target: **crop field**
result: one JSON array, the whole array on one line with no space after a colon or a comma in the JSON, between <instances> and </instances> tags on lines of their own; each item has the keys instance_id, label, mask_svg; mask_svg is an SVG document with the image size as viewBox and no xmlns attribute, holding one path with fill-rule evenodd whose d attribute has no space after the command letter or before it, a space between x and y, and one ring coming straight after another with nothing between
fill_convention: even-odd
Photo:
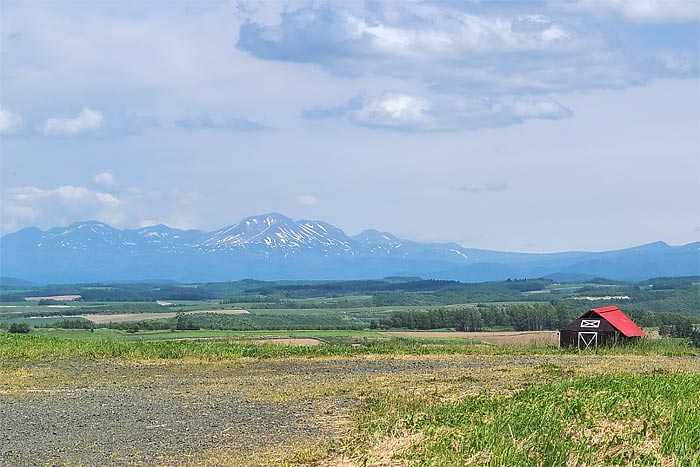
<instances>
[{"instance_id":1,"label":"crop field","mask_svg":"<svg viewBox=\"0 0 700 467\"><path fill-rule=\"evenodd\" d=\"M95 323L124 322L135 322L154 319L165 319L174 317L179 313L173 312L164 312L162 313L135 313L113 314L90 314L76 315L76 317L86 319ZM233 315L248 314L249 312L243 309L201 309L203 310L185 311L181 313L186 315L201 313L209 313L227 315Z\"/></svg>"},{"instance_id":2,"label":"crop field","mask_svg":"<svg viewBox=\"0 0 700 467\"><path fill-rule=\"evenodd\" d=\"M241 338L286 336L330 338L351 338L352 331L240 333L213 341L81 339L64 335L60 338L47 335L21 336L0 335L0 465L10 467L32 465L73 466L307 466L330 467L366 466L549 465L596 466L603 465L700 466L700 352L683 346L646 346L591 354L530 347L436 344L390 338L364 345L331 344L297 347L241 343ZM97 334L75 330L73 336Z\"/></svg>"},{"instance_id":3,"label":"crop field","mask_svg":"<svg viewBox=\"0 0 700 467\"><path fill-rule=\"evenodd\" d=\"M505 332L464 332L444 331L440 332L430 331L388 331L381 334L394 337L438 339L466 339L474 341L499 345L527 345L556 346L558 342L558 332L554 331Z\"/></svg>"},{"instance_id":4,"label":"crop field","mask_svg":"<svg viewBox=\"0 0 700 467\"><path fill-rule=\"evenodd\" d=\"M207 330L174 331L170 330L133 333L117 330L103 328L92 331L84 330L46 328L33 330L33 335L43 336L61 339L116 342L135 341L203 340L222 341L249 341L261 339L300 338L319 339L325 342L331 343L339 341L351 341L371 339L376 340L386 340L387 336L377 332L359 330L355 331L335 330L303 330L249 331Z\"/></svg>"}]
</instances>

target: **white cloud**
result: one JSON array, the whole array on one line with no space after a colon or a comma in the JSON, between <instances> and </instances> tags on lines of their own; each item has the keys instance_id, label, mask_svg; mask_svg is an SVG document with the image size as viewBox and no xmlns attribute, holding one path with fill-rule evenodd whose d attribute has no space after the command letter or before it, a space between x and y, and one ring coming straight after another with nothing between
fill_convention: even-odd
<instances>
[{"instance_id":1,"label":"white cloud","mask_svg":"<svg viewBox=\"0 0 700 467\"><path fill-rule=\"evenodd\" d=\"M279 24L265 25L252 22L245 23L240 30L238 47L262 59L291 62L316 63L335 74L344 75L371 74L421 81L435 89L473 95L512 95L624 86L644 81L654 70L646 70L634 57L626 55L603 30L579 19L547 10L543 4L498 9L492 5L474 6L467 3L439 4L404 2L364 4L365 6L328 4L283 12ZM545 10L537 15L514 11L518 9Z\"/></svg>"},{"instance_id":2,"label":"white cloud","mask_svg":"<svg viewBox=\"0 0 700 467\"><path fill-rule=\"evenodd\" d=\"M464 95L523 95L566 92L602 88L619 88L644 84L656 78L685 77L698 68L697 48L693 43L693 34L671 33L661 42L658 31L633 30L623 23L628 18L668 21L697 19L700 11L699 0L586 0L567 2L528 1L510 2L345 2L341 4L321 0L301 8L287 8L276 21L258 22L251 20L241 25L237 47L265 60L317 64L335 76L378 76L423 83L440 92L458 92ZM690 58L680 66L658 67L659 55L671 52ZM609 16L604 21L593 14Z\"/></svg>"},{"instance_id":3,"label":"white cloud","mask_svg":"<svg viewBox=\"0 0 700 467\"><path fill-rule=\"evenodd\" d=\"M100 112L84 107L78 116L71 118L52 118L45 121L40 129L47 135L70 136L97 131L103 126L103 117Z\"/></svg>"},{"instance_id":4,"label":"white cloud","mask_svg":"<svg viewBox=\"0 0 700 467\"><path fill-rule=\"evenodd\" d=\"M302 195L297 198L297 203L304 205L315 205L319 203L319 200L315 197L311 195L305 194L306 195Z\"/></svg>"},{"instance_id":5,"label":"white cloud","mask_svg":"<svg viewBox=\"0 0 700 467\"><path fill-rule=\"evenodd\" d=\"M65 200L95 200L104 203L117 203L120 201L111 194L92 190L84 186L67 185L63 185L58 187L50 189L42 189L31 186L14 188L10 190L10 200L32 203L45 199L55 198Z\"/></svg>"},{"instance_id":6,"label":"white cloud","mask_svg":"<svg viewBox=\"0 0 700 467\"><path fill-rule=\"evenodd\" d=\"M64 185L53 188L44 189L32 186L18 187L10 189L4 194L5 199L0 207L3 231L9 231L38 223L50 223L46 227L50 226L65 225L78 219L83 220L97 219L106 222L118 221L122 203L120 199L109 193L92 190L84 186L68 185Z\"/></svg>"},{"instance_id":7,"label":"white cloud","mask_svg":"<svg viewBox=\"0 0 700 467\"><path fill-rule=\"evenodd\" d=\"M353 122L362 125L394 128L422 127L431 125L432 117L428 114L431 104L424 98L388 92L380 98L368 102L358 109L348 112L348 118Z\"/></svg>"},{"instance_id":8,"label":"white cloud","mask_svg":"<svg viewBox=\"0 0 700 467\"><path fill-rule=\"evenodd\" d=\"M13 112L5 107L0 106L0 134L7 134L12 133L16 131L22 126L23 122L23 118L18 114Z\"/></svg>"},{"instance_id":9,"label":"white cloud","mask_svg":"<svg viewBox=\"0 0 700 467\"><path fill-rule=\"evenodd\" d=\"M93 182L114 183L110 188L111 192L97 190L81 185L63 185L51 188L41 188L34 186L14 187L3 192L0 207L1 228L4 233L30 226L45 228L67 225L77 221L98 220L116 227L135 227L147 224L164 223L177 228L191 228L197 225L201 198L198 193L173 190L168 192L148 191L133 187L120 187L113 177L108 176L108 171L95 176ZM159 218L158 222L150 221Z\"/></svg>"},{"instance_id":10,"label":"white cloud","mask_svg":"<svg viewBox=\"0 0 700 467\"><path fill-rule=\"evenodd\" d=\"M620 15L629 20L640 22L692 21L700 20L700 2L696 0L579 0L571 4L565 4L566 7L595 15L614 14ZM560 2L552 4L562 6Z\"/></svg>"},{"instance_id":11,"label":"white cloud","mask_svg":"<svg viewBox=\"0 0 700 467\"><path fill-rule=\"evenodd\" d=\"M439 96L432 100L419 96L388 92L380 97L371 100L355 98L343 105L329 109L315 109L302 113L308 118L335 118L344 117L357 126L404 131L416 131L420 132L470 130L489 127L499 127L520 123L533 119L562 119L572 115L572 111L552 99L537 97L509 97L470 99L455 95Z\"/></svg>"},{"instance_id":12,"label":"white cloud","mask_svg":"<svg viewBox=\"0 0 700 467\"><path fill-rule=\"evenodd\" d=\"M93 182L108 189L112 189L118 187L118 183L116 179L111 172L103 172L96 174L93 178Z\"/></svg>"}]
</instances>

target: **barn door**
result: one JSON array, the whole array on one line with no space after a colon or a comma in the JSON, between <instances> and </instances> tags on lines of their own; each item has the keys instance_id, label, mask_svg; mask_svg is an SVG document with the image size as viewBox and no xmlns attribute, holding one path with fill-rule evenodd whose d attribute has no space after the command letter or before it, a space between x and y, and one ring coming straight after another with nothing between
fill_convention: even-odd
<instances>
[{"instance_id":1,"label":"barn door","mask_svg":"<svg viewBox=\"0 0 700 467\"><path fill-rule=\"evenodd\" d=\"M578 332L578 346L579 350L583 350L591 348L597 351L598 343L598 332Z\"/></svg>"}]
</instances>

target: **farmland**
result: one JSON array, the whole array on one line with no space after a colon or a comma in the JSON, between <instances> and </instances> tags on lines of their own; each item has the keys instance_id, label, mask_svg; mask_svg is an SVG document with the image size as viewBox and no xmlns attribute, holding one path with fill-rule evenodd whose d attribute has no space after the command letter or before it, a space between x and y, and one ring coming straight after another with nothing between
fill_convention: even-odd
<instances>
[{"instance_id":1,"label":"farmland","mask_svg":"<svg viewBox=\"0 0 700 467\"><path fill-rule=\"evenodd\" d=\"M88 319L101 325L119 321L133 331L174 328L174 318L180 314L191 315L193 326L204 329L231 330L343 329L354 330L373 328L393 329L483 331L520 331L557 330L590 306L620 305L639 324L646 327L673 326L685 322L700 323L700 277L670 279L664 278L636 283L623 283L601 279L585 283L559 283L544 279L495 282L479 284L400 278L369 281L320 281L275 282L247 281L195 284L151 283L127 284L76 284L41 286L25 289L0 288L0 327L13 322L26 321L35 326L48 325L57 321ZM69 300L46 299L47 297L73 297ZM44 297L38 301L27 301L26 297Z\"/></svg>"},{"instance_id":2,"label":"farmland","mask_svg":"<svg viewBox=\"0 0 700 467\"><path fill-rule=\"evenodd\" d=\"M10 300L0 303L0 324L31 323L28 335L0 333L0 465L11 467L28 465L79 466L296 466L300 467L502 465L637 465L700 466L700 350L678 333L699 322L694 300L697 279L678 279L651 293L648 284L557 284L544 281L478 284L387 281L383 283L244 283L167 286L142 285L71 285L3 292ZM583 296L630 296L622 306L655 337L626 347L598 349L597 353L557 349L555 327L591 306L573 298ZM16 300L25 296L81 295L80 301ZM185 297L192 291L201 298Z\"/></svg>"}]
</instances>

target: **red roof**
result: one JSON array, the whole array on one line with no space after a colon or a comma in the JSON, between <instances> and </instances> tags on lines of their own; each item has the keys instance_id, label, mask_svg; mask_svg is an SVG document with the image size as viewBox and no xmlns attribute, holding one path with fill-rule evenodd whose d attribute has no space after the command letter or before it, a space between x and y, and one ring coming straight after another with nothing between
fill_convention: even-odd
<instances>
[{"instance_id":1,"label":"red roof","mask_svg":"<svg viewBox=\"0 0 700 467\"><path fill-rule=\"evenodd\" d=\"M640 337L644 335L644 333L634 322L615 306L610 306L590 310L595 313L608 322L625 336L628 337Z\"/></svg>"}]
</instances>

